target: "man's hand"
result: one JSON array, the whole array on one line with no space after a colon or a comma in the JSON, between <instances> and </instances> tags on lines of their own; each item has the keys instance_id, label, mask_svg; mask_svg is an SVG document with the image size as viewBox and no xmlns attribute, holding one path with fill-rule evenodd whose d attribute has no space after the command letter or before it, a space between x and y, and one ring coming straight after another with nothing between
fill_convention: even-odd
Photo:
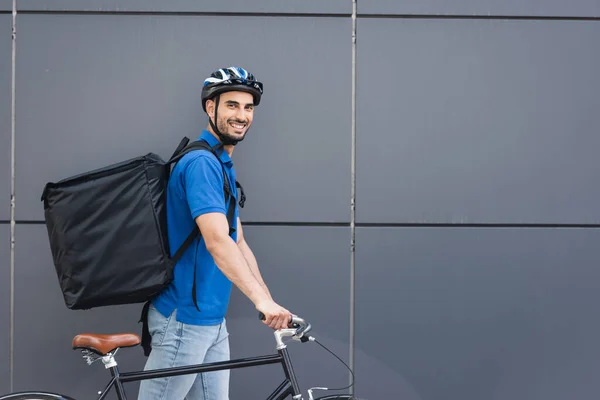
<instances>
[{"instance_id":1,"label":"man's hand","mask_svg":"<svg viewBox=\"0 0 600 400\"><path fill-rule=\"evenodd\" d=\"M266 318L262 321L271 328L275 330L284 329L288 328L292 318L292 314L287 310L271 300L257 304L256 309L264 314Z\"/></svg>"}]
</instances>

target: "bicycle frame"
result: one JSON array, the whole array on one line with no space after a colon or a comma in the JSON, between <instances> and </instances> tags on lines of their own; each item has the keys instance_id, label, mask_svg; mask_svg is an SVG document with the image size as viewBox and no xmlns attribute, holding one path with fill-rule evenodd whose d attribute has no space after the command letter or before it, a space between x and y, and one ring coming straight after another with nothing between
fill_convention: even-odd
<instances>
[{"instance_id":1,"label":"bicycle frame","mask_svg":"<svg viewBox=\"0 0 600 400\"><path fill-rule=\"evenodd\" d=\"M275 331L276 347L278 354L269 355L218 362L151 370L120 373L115 357L118 347L107 353L98 351L95 347L84 342L77 345L73 349L81 349L86 362L90 365L101 359L106 369L110 370L112 378L103 391L99 393L97 400L104 400L114 386L119 400L128 400L122 384L129 382L182 375L233 369L280 363L285 373L285 379L270 395L266 400L283 400L291 395L294 400L303 400L296 378L286 344L284 344L283 338L287 337L301 342L316 341L314 337L305 335L311 330L311 325L298 316L293 316L290 325L294 327ZM54 393L34 391L28 391L8 394L0 397L0 400L31 400L35 399L54 400L75 400L70 397ZM345 400L356 399L353 395L329 395L314 400ZM308 389L309 400L313 400L313 390L329 390L330 389L319 387ZM260 312L259 318L264 320L264 315Z\"/></svg>"},{"instance_id":2,"label":"bicycle frame","mask_svg":"<svg viewBox=\"0 0 600 400\"><path fill-rule=\"evenodd\" d=\"M278 349L278 354L238 359L227 361L161 369L120 373L117 364L108 368L111 371L112 379L106 387L101 393L97 400L103 400L114 386L119 400L127 400L125 392L122 383L140 381L150 379L206 372L228 369L233 369L256 366L281 363L285 374L286 378L272 393L267 400L282 400L290 395L295 399L301 399L301 394L293 369L287 349L286 347Z\"/></svg>"},{"instance_id":3,"label":"bicycle frame","mask_svg":"<svg viewBox=\"0 0 600 400\"><path fill-rule=\"evenodd\" d=\"M302 342L314 341L315 339L306 335L311 329L311 325L299 317L293 316L291 322L292 328L277 330L274 334L277 346L277 354L210 363L198 364L186 366L151 370L120 373L115 357L118 348L108 353L101 354L93 348L87 346L75 347L82 350L84 358L89 365L101 359L106 369L110 370L112 378L103 391L99 393L97 400L104 400L114 386L119 400L127 400L123 384L127 382L143 381L149 379L233 369L280 363L285 373L285 379L272 393L266 400L283 400L291 395L294 400L302 400L302 395L299 388L286 345L282 338L287 337ZM0 399L39 399L72 400L72 398L54 393L29 391L10 394L2 397ZM349 399L349 396L338 396L334 398ZM309 390L309 398L313 399L311 390ZM323 400L331 397L322 397Z\"/></svg>"}]
</instances>

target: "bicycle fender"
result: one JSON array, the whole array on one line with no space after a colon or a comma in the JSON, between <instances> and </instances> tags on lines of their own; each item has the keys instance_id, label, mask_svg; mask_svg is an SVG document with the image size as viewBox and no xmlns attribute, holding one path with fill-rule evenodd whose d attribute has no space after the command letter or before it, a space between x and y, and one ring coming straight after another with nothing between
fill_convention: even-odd
<instances>
[{"instance_id":1,"label":"bicycle fender","mask_svg":"<svg viewBox=\"0 0 600 400\"><path fill-rule=\"evenodd\" d=\"M28 391L30 392L22 392L14 393L3 396L0 397L0 400L25 400L29 399L52 400L76 400L70 397L58 394L46 392Z\"/></svg>"}]
</instances>

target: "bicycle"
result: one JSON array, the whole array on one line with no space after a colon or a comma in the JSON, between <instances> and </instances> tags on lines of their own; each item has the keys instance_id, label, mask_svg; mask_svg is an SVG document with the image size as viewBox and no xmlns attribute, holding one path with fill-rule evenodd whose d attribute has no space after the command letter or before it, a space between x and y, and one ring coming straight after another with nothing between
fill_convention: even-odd
<instances>
[{"instance_id":1,"label":"bicycle","mask_svg":"<svg viewBox=\"0 0 600 400\"><path fill-rule=\"evenodd\" d=\"M339 359L350 371L354 379L352 371L340 358L307 333L312 329L311 324L299 317L294 316L288 329L278 330L274 332L277 354L237 359L227 361L161 369L120 373L115 355L120 348L134 347L142 343L140 338L137 334L127 333L107 335L95 334L81 334L74 337L72 344L72 349L82 351L84 360L90 365L97 361L101 360L106 369L110 370L112 378L103 391L99 392L98 400L104 400L112 388L116 390L118 400L127 400L122 383L140 381L149 379L230 369L243 368L255 366L281 363L286 378L272 393L266 400L283 400L291 396L295 400L303 400L284 339L288 338L302 342L314 341ZM76 400L70 397L56 393L28 391L0 396L0 400ZM322 387L314 387L308 390L309 400L359 400L353 396L346 394L327 395L323 397L315 398L312 393L316 390L344 390L354 385L351 383L348 387L337 389L330 389ZM259 318L264 320L264 315L259 312Z\"/></svg>"}]
</instances>

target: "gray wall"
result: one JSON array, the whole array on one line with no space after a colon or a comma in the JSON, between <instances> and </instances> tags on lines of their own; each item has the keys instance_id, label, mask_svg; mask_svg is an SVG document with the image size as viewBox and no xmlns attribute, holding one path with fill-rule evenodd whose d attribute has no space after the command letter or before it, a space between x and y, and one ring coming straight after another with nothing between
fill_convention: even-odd
<instances>
[{"instance_id":1,"label":"gray wall","mask_svg":"<svg viewBox=\"0 0 600 400\"><path fill-rule=\"evenodd\" d=\"M0 1L0 106L0 194L0 221L5 223L10 220L11 164L11 122L10 118L11 112L11 37L11 18L9 14L2 14L2 4Z\"/></svg>"},{"instance_id":2,"label":"gray wall","mask_svg":"<svg viewBox=\"0 0 600 400\"><path fill-rule=\"evenodd\" d=\"M3 321L0 325L0 392L6 392L10 383L10 365L9 361L10 353L10 330L9 326L10 310L9 302L10 298L10 242L9 244L10 234L9 225L3 222L0 226L0 287L0 321Z\"/></svg>"},{"instance_id":3,"label":"gray wall","mask_svg":"<svg viewBox=\"0 0 600 400\"><path fill-rule=\"evenodd\" d=\"M64 305L53 267L39 198L45 183L150 151L168 157L182 136L195 137L207 123L198 99L203 78L216 68L240 63L265 82L265 95L247 139L236 148L234 159L249 201L242 212L246 235L276 300L313 322L315 336L345 360L354 352L357 396L369 399L399 398L419 400L464 399L555 400L596 397L600 392L596 371L600 368L599 325L595 306L600 300L595 283L600 279L598 162L600 90L600 0L549 1L476 1L358 0L356 76L356 293L351 299L350 243L352 88L352 4L350 0L197 2L191 1L18 0L16 51L15 209L13 390L37 389L63 392L77 398L92 398L108 379L101 365L87 367L69 343L77 332L140 332L138 305L83 311L69 311ZM0 392L9 391L10 288L11 2L0 0L0 283ZM258 322L252 304L236 290L227 316L234 358L273 353L272 333ZM343 365L312 343L290 347L301 386L346 386L349 376ZM263 397L284 377L275 366L233 371L232 398ZM145 359L139 349L126 349L119 353L122 371L142 368ZM350 345L351 305L356 306L354 347ZM126 389L133 399L138 387L131 383Z\"/></svg>"}]
</instances>

